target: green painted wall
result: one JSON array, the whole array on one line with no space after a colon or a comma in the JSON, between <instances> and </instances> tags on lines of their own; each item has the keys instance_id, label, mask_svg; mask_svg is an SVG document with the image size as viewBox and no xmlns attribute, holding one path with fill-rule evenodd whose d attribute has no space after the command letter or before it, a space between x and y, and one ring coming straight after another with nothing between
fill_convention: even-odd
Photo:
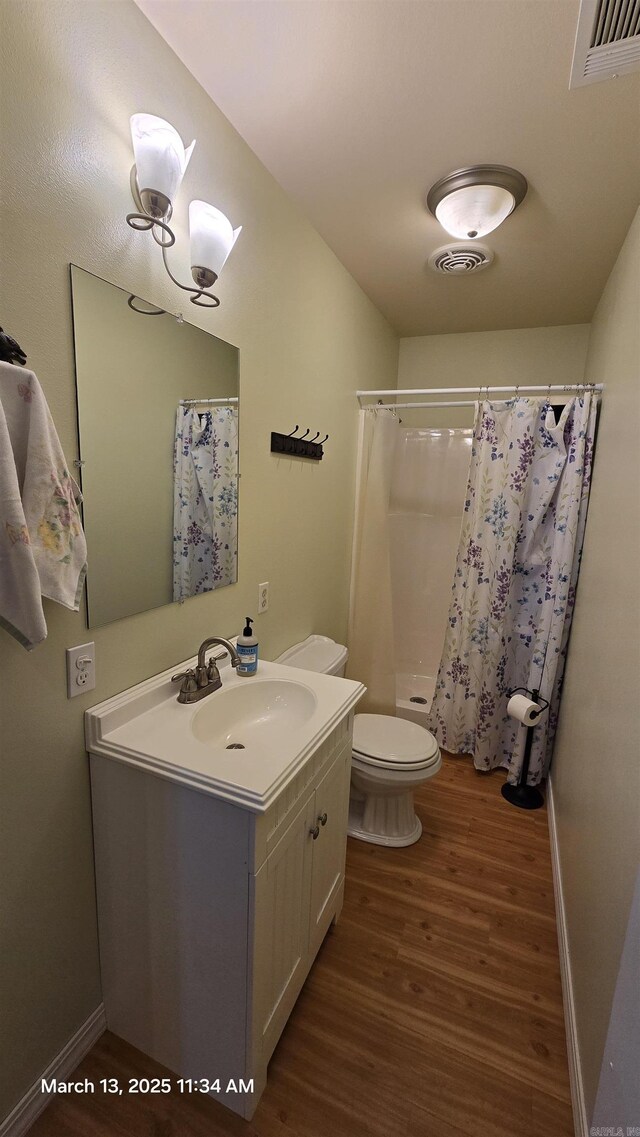
<instances>
[{"instance_id":1,"label":"green painted wall","mask_svg":"<svg viewBox=\"0 0 640 1137\"><path fill-rule=\"evenodd\" d=\"M76 415L68 263L73 262L174 312L185 301L165 274L158 248L149 237L129 230L130 114L145 110L169 119L187 141L198 138L184 193L177 206L174 272L188 278L187 210L190 197L210 200L244 229L220 280L221 309L213 313L194 310L193 320L241 349L240 577L237 586L113 623L87 634L84 617L46 602L49 640L30 655L4 633L0 637L0 670L2 675L0 877L3 942L0 957L0 1118L9 1111L100 1001L87 761L83 743L82 709L191 655L206 634L237 634L244 613L255 611L258 582L271 584L270 610L255 623L266 657L315 631L345 638L353 507L357 410L354 389L396 384L398 339L371 303L138 9L131 2L14 2L2 4L0 34L2 180L2 325L20 341L42 383L69 462L76 456ZM278 459L270 454L270 430L290 430L298 423L330 435L322 463ZM64 648L96 639L98 690L67 702Z\"/></svg>"}]
</instances>

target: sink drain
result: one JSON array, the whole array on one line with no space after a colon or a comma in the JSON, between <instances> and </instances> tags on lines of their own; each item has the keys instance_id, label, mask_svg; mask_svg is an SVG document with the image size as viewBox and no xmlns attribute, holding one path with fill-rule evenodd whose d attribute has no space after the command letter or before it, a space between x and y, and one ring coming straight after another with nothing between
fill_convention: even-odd
<instances>
[{"instance_id":1,"label":"sink drain","mask_svg":"<svg viewBox=\"0 0 640 1137\"><path fill-rule=\"evenodd\" d=\"M246 748L244 744L238 742L234 742L226 746L226 749L231 750L237 749L237 750Z\"/></svg>"},{"instance_id":2,"label":"sink drain","mask_svg":"<svg viewBox=\"0 0 640 1137\"><path fill-rule=\"evenodd\" d=\"M425 705L429 702L426 698L418 696L412 696L409 700L410 702Z\"/></svg>"}]
</instances>

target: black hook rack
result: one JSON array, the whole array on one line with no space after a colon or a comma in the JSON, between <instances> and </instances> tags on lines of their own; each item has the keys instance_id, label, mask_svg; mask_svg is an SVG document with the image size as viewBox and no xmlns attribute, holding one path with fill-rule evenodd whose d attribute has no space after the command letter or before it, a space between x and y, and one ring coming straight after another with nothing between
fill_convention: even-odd
<instances>
[{"instance_id":1,"label":"black hook rack","mask_svg":"<svg viewBox=\"0 0 640 1137\"><path fill-rule=\"evenodd\" d=\"M320 431L316 432L312 439L308 438L311 428L307 428L303 435L297 437L297 432L300 428L297 423L293 430L288 434L277 432L271 432L271 452L288 456L306 458L319 461L323 458L323 445L330 438L328 434L318 442L314 441L319 437Z\"/></svg>"},{"instance_id":2,"label":"black hook rack","mask_svg":"<svg viewBox=\"0 0 640 1137\"><path fill-rule=\"evenodd\" d=\"M15 339L14 339L0 327L0 360L10 363L23 366L26 364L27 357Z\"/></svg>"}]
</instances>

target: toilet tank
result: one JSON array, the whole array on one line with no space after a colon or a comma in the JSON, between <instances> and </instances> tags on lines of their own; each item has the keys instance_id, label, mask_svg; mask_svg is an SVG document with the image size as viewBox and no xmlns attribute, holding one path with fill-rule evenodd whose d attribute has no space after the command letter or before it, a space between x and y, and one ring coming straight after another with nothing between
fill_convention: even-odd
<instances>
[{"instance_id":1,"label":"toilet tank","mask_svg":"<svg viewBox=\"0 0 640 1137\"><path fill-rule=\"evenodd\" d=\"M311 671L344 677L348 652L346 647L337 643L330 638L319 635L311 635L305 640L294 645L277 658L274 662Z\"/></svg>"}]
</instances>

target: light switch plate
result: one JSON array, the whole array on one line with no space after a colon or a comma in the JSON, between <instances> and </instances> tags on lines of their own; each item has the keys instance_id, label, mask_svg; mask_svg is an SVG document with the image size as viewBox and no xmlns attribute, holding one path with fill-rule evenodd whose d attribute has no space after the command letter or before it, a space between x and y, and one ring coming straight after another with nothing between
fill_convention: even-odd
<instances>
[{"instance_id":1,"label":"light switch plate","mask_svg":"<svg viewBox=\"0 0 640 1137\"><path fill-rule=\"evenodd\" d=\"M96 684L95 671L95 642L85 644L66 649L67 671L67 687L68 699L95 688Z\"/></svg>"},{"instance_id":2,"label":"light switch plate","mask_svg":"<svg viewBox=\"0 0 640 1137\"><path fill-rule=\"evenodd\" d=\"M258 604L257 608L258 614L266 612L269 606L269 582L264 582L259 584L258 589Z\"/></svg>"}]
</instances>

